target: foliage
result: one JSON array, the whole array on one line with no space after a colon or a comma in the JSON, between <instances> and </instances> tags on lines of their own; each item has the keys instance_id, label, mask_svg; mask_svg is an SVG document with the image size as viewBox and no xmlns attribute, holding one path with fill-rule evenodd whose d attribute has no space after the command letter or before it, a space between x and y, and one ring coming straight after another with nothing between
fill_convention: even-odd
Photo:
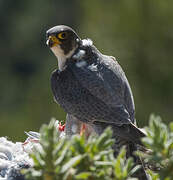
<instances>
[{"instance_id":1,"label":"foliage","mask_svg":"<svg viewBox=\"0 0 173 180\"><path fill-rule=\"evenodd\" d=\"M129 81L134 95L136 107L136 119L138 119L138 124L142 127L147 124L148 116L151 112L159 112L164 117L165 121L171 120L172 116L173 82L173 63L172 59L173 55L172 47L173 41L173 25L172 21L173 17L173 0L162 0L111 0L107 1L103 0L88 0L84 1L80 0L54 0L50 1L42 0L32 0L28 1L18 0L0 0L0 53L1 61L0 70L1 74L0 79L1 84L0 93L0 118L1 122L0 131L0 136L7 136L16 141L24 141L23 132L29 130L37 131L41 124L45 122L52 116L56 117L60 120L65 120L65 114L60 107L55 105L53 101L50 85L50 76L52 71L57 67L57 63L56 59L51 52L45 45L45 31L54 25L65 24L74 28L81 38L91 38L98 49L105 54L110 55L114 55L123 68Z\"/></svg>"},{"instance_id":2,"label":"foliage","mask_svg":"<svg viewBox=\"0 0 173 180\"><path fill-rule=\"evenodd\" d=\"M144 160L146 164L150 164L150 167L155 169L157 173L155 173L150 170L148 172L151 176L153 180L159 180L157 179L164 180L171 180L173 176L173 123L170 123L168 127L162 122L160 117L158 116L151 115L149 123L149 127L146 128L147 136L142 140L145 146L149 149L149 153L139 153Z\"/></svg>"},{"instance_id":3,"label":"foliage","mask_svg":"<svg viewBox=\"0 0 173 180\"><path fill-rule=\"evenodd\" d=\"M34 167L31 168L25 171L26 178L34 180L78 180L119 180L132 179L131 175L136 171L138 167L134 167L134 164L132 158L126 159L126 151L124 147L121 150L117 158L114 158L113 151L111 147L114 141L111 137L112 135L110 128L106 129L101 136L90 136L87 141L84 136L75 135L70 140L64 137L61 137L59 132L55 125L55 121L53 118L49 124L50 125L43 125L40 130L41 136L40 142L41 146L36 148L31 156L34 162ZM170 123L168 127L162 122L160 117L152 115L150 118L149 125L146 129L147 136L142 139L145 146L148 151L144 152L140 151L136 153L141 157L148 168L147 172L152 180L171 180L173 176L173 123Z\"/></svg>"},{"instance_id":4,"label":"foliage","mask_svg":"<svg viewBox=\"0 0 173 180\"><path fill-rule=\"evenodd\" d=\"M135 172L136 168L133 168L133 162L131 158L126 160L125 157L126 153L125 148L122 148L117 158L115 160L111 146L115 140L111 139L112 133L109 128L105 130L101 136L97 137L90 136L87 141L84 136L75 135L69 140L66 138L60 138L60 133L55 126L55 121L52 119L49 125L43 125L40 131L41 137L40 141L41 147L36 149L31 156L34 162L34 167L26 171L26 175L27 179L38 180L44 179L47 180L86 180L84 179L93 180L111 180L113 179L118 180L131 179L129 176Z\"/></svg>"}]
</instances>

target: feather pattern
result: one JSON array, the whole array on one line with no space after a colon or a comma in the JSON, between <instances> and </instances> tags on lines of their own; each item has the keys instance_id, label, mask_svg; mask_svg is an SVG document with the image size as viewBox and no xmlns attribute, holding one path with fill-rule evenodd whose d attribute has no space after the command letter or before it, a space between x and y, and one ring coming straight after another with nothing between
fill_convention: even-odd
<instances>
[{"instance_id":1,"label":"feather pattern","mask_svg":"<svg viewBox=\"0 0 173 180\"><path fill-rule=\"evenodd\" d=\"M66 69L60 72L59 70L54 71L51 78L51 84L52 90L56 100L60 105L67 113L71 114L83 122L91 124L95 129L96 132L101 133L105 127L109 125L112 126L115 135L123 138L128 141L131 141L136 143L140 143L140 137L143 137L145 135L134 125L135 121L134 114L135 109L132 95L129 84L125 75L123 71L120 66L115 59L110 56L106 56L102 54L93 46L82 47L86 54L79 60L73 59L73 56L67 60ZM76 64L80 62L85 62L81 67Z\"/></svg>"}]
</instances>

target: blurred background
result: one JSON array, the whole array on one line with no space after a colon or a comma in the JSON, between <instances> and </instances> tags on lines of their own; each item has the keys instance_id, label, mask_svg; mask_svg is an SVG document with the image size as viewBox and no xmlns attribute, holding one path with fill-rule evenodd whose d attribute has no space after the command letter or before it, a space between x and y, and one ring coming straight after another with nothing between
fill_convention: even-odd
<instances>
[{"instance_id":1,"label":"blurred background","mask_svg":"<svg viewBox=\"0 0 173 180\"><path fill-rule=\"evenodd\" d=\"M131 86L134 96L136 107L136 118L140 127L148 124L149 114L154 113L160 115L166 123L171 121L173 113L173 45L173 1L169 0L165 1L161 0L147 0L143 1L135 0L99 0L89 0L85 1L77 0L36 0L25 1L21 0L0 0L0 136L8 136L11 140L20 141L25 139L24 132L29 130L38 131L41 124L48 123L51 117L61 120L65 120L65 114L61 108L54 102L50 86L50 79L51 73L57 66L57 60L49 49L45 44L45 33L47 29L56 25L63 24L68 25L75 29L81 38L91 38L98 49L105 54L111 55L115 56L125 71Z\"/></svg>"}]
</instances>

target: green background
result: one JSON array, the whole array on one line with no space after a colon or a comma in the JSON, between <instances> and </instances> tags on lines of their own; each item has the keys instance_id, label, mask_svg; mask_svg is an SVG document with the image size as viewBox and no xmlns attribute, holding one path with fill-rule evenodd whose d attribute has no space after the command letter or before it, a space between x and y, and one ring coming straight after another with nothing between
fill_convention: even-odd
<instances>
[{"instance_id":1,"label":"green background","mask_svg":"<svg viewBox=\"0 0 173 180\"><path fill-rule=\"evenodd\" d=\"M54 117L59 120L65 120L65 114L61 108L53 101L52 93L50 87L50 79L51 73L57 66L57 61L51 51L46 47L45 40L45 34L46 30L53 26L61 24L68 25L75 29L81 38L91 38L98 49L105 54L115 56L123 68L129 80L134 96L136 107L136 118L140 127L148 124L148 117L153 112L160 115L166 123L172 120L173 110L173 59L173 0L110 0L24 0L0 0L0 136L8 136L10 139L20 141L25 139L24 132L29 130L38 131L41 124L49 122L50 118Z\"/></svg>"}]
</instances>

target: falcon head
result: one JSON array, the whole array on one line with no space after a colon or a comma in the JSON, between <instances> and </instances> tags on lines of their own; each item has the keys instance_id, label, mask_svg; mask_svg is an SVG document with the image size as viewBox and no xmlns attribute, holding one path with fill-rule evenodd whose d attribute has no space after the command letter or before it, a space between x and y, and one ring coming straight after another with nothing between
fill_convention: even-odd
<instances>
[{"instance_id":1,"label":"falcon head","mask_svg":"<svg viewBox=\"0 0 173 180\"><path fill-rule=\"evenodd\" d=\"M48 30L46 33L47 42L46 43L54 53L58 60L59 69L63 71L67 58L70 58L74 52L78 47L81 41L81 40L74 30L71 28L67 26L63 25L58 25L60 26L56 26Z\"/></svg>"}]
</instances>

